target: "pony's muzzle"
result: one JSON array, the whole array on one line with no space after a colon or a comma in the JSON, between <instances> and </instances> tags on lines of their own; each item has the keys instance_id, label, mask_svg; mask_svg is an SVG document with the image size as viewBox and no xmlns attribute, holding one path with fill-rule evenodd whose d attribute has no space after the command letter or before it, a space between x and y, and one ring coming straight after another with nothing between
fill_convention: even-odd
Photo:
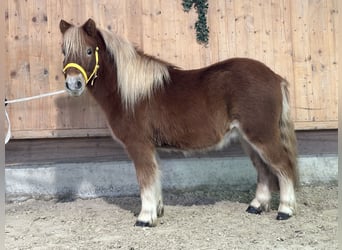
<instances>
[{"instance_id":1,"label":"pony's muzzle","mask_svg":"<svg viewBox=\"0 0 342 250\"><path fill-rule=\"evenodd\" d=\"M66 89L70 95L77 96L81 95L83 92L85 88L85 81L81 73L77 75L67 75L66 79L65 84Z\"/></svg>"}]
</instances>

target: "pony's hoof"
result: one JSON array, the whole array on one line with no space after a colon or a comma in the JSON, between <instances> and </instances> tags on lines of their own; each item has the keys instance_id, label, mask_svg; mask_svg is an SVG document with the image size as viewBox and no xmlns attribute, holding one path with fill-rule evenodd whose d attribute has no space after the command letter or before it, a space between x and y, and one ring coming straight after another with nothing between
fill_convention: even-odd
<instances>
[{"instance_id":1,"label":"pony's hoof","mask_svg":"<svg viewBox=\"0 0 342 250\"><path fill-rule=\"evenodd\" d=\"M260 214L262 213L262 209L259 207L260 208L256 208L250 205L246 210L246 212L253 214Z\"/></svg>"},{"instance_id":2,"label":"pony's hoof","mask_svg":"<svg viewBox=\"0 0 342 250\"><path fill-rule=\"evenodd\" d=\"M152 224L148 222L138 221L137 220L134 226L139 227L152 227Z\"/></svg>"},{"instance_id":3,"label":"pony's hoof","mask_svg":"<svg viewBox=\"0 0 342 250\"><path fill-rule=\"evenodd\" d=\"M281 212L278 212L276 219L279 220L286 220L290 218L291 216L289 214Z\"/></svg>"}]
</instances>

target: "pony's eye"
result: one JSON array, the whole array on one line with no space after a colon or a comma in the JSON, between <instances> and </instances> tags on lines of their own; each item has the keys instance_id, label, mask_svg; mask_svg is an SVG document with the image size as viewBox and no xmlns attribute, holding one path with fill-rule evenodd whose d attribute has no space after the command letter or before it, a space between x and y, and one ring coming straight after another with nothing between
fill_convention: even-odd
<instances>
[{"instance_id":1,"label":"pony's eye","mask_svg":"<svg viewBox=\"0 0 342 250\"><path fill-rule=\"evenodd\" d=\"M89 48L87 50L87 55L92 55L92 50L93 49Z\"/></svg>"}]
</instances>

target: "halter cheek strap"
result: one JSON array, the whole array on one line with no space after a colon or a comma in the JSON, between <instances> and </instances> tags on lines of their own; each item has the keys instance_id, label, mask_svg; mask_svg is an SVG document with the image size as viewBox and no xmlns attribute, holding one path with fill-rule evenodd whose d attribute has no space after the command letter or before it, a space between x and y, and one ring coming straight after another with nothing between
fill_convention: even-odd
<instances>
[{"instance_id":1,"label":"halter cheek strap","mask_svg":"<svg viewBox=\"0 0 342 250\"><path fill-rule=\"evenodd\" d=\"M99 49L100 48L96 47L95 54L95 66L93 71L89 77L88 77L86 72L83 67L76 63L68 63L63 69L63 73L65 74L67 69L70 68L75 68L80 71L80 72L85 80L86 84L93 78L92 83L91 81L91 86L93 86L94 80L95 80L97 76L97 72L100 66L99 65L99 58L98 53Z\"/></svg>"}]
</instances>

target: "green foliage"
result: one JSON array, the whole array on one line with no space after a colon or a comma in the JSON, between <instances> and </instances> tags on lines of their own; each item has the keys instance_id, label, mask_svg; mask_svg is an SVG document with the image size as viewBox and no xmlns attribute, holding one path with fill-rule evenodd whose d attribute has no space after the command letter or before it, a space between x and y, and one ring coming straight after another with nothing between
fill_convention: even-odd
<instances>
[{"instance_id":1,"label":"green foliage","mask_svg":"<svg viewBox=\"0 0 342 250\"><path fill-rule=\"evenodd\" d=\"M207 45L209 41L209 28L207 24L207 16L208 4L207 0L183 0L182 3L183 8L185 12L189 12L193 6L195 8L198 15L198 19L195 24L197 42L204 45Z\"/></svg>"}]
</instances>

